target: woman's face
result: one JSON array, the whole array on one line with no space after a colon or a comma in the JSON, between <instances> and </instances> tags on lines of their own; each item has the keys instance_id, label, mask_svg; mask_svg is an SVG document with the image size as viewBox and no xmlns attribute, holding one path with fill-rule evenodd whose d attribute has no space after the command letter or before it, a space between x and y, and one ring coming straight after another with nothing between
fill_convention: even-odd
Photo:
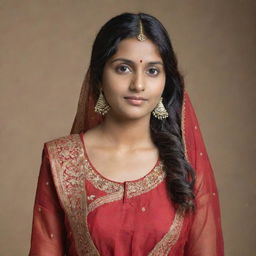
<instances>
[{"instance_id":1,"label":"woman's face","mask_svg":"<svg viewBox=\"0 0 256 256\"><path fill-rule=\"evenodd\" d=\"M121 41L118 46L117 51L106 63L103 71L102 88L105 97L111 108L107 115L114 115L122 119L137 119L149 116L158 103L162 94L165 84L165 73L162 59L159 54L157 47L148 39L144 41L139 41L135 38L130 38Z\"/></svg>"}]
</instances>

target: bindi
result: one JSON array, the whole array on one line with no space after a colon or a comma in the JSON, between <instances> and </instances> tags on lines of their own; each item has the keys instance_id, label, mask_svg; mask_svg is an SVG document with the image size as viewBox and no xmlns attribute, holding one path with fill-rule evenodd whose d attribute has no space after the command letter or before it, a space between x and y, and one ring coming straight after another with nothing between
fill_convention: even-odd
<instances>
[{"instance_id":1,"label":"bindi","mask_svg":"<svg viewBox=\"0 0 256 256\"><path fill-rule=\"evenodd\" d=\"M142 60L140 60L140 63L142 63Z\"/></svg>"}]
</instances>

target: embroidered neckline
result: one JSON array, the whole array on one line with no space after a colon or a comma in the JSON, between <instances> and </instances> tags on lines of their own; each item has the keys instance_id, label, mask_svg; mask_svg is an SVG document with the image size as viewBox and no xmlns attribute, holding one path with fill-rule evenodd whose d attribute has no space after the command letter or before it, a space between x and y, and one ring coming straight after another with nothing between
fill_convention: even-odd
<instances>
[{"instance_id":1,"label":"embroidered neckline","mask_svg":"<svg viewBox=\"0 0 256 256\"><path fill-rule=\"evenodd\" d=\"M78 134L74 134L51 141L46 144L49 153L49 157L54 181L58 194L69 220L71 228L73 232L77 251L77 254L81 256L84 255L99 256L100 254L90 234L87 219L88 213L106 201L113 201L121 199L123 186L120 184L112 183L117 186L109 189L111 190L121 188L121 190L115 193L104 196L100 198L104 202L98 202L88 207L86 196L87 194L84 185L84 179L87 179L89 174L94 174L96 173L90 172L91 168L87 167L88 161L85 159L82 144L81 138ZM160 240L148 255L167 255L178 239L183 225L184 214L177 209L174 220L165 236ZM130 194L126 194L130 197L142 194L152 189L160 183L165 177L161 162L150 175L146 175L147 179L143 179L139 182L135 182L129 183L127 188ZM94 180L99 187L104 190L108 184L101 184L101 180L97 180L94 176Z\"/></svg>"},{"instance_id":2,"label":"embroidered neckline","mask_svg":"<svg viewBox=\"0 0 256 256\"><path fill-rule=\"evenodd\" d=\"M156 180L162 179L165 173L163 170L163 165L161 161L160 157L158 157L157 161L151 170L145 175L144 176L134 180L129 180L121 182L112 180L108 178L103 175L98 171L90 160L88 156L88 155L85 144L84 139L83 133L80 133L79 136L83 147L84 155L87 165L87 167L90 173L89 177L93 176L97 180L99 180L104 183L108 183L112 187L123 187L125 183L129 185L134 188L138 184L143 185L144 182L148 180L152 180L153 177L157 175L160 178ZM93 181L92 179L89 180ZM117 191L116 189L115 192Z\"/></svg>"}]
</instances>

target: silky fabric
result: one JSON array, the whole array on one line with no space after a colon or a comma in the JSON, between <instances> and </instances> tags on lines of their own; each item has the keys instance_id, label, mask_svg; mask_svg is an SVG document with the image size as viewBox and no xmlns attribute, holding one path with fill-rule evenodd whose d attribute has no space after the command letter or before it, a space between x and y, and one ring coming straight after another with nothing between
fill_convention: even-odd
<instances>
[{"instance_id":1,"label":"silky fabric","mask_svg":"<svg viewBox=\"0 0 256 256\"><path fill-rule=\"evenodd\" d=\"M195 113L187 93L185 93L183 102L182 125L183 137L187 159L196 172L196 181L194 190L196 209L194 213L184 214L175 208L168 196L166 185L166 179L161 167L161 158L145 177L133 181L119 182L112 181L101 175L100 170L96 170L86 154L86 143L83 139L83 132L75 133L63 138L59 138L44 144L41 167L39 175L34 207L30 254L39 256L46 255L58 256L63 255L75 256L80 255L101 255L105 256L116 255L126 256L131 255L137 256L148 255L203 256L222 256L224 253L218 193L212 168L206 150ZM82 175L82 187L75 191L72 186L74 182L65 173L75 167L69 167L69 163L73 163L77 152L79 152L79 160L75 164L76 168ZM58 163L67 169L63 172L58 172ZM71 198L76 195L76 201ZM94 120L94 124L100 121ZM80 222L76 220L80 217Z\"/></svg>"}]
</instances>

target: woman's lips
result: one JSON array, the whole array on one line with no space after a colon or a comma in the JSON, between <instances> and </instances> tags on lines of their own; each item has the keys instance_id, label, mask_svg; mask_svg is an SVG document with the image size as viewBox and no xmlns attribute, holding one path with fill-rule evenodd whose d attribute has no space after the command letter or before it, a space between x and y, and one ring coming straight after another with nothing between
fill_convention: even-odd
<instances>
[{"instance_id":1,"label":"woman's lips","mask_svg":"<svg viewBox=\"0 0 256 256\"><path fill-rule=\"evenodd\" d=\"M140 105L145 101L146 101L146 99L141 97L124 97L127 101L129 104L137 106Z\"/></svg>"}]
</instances>

